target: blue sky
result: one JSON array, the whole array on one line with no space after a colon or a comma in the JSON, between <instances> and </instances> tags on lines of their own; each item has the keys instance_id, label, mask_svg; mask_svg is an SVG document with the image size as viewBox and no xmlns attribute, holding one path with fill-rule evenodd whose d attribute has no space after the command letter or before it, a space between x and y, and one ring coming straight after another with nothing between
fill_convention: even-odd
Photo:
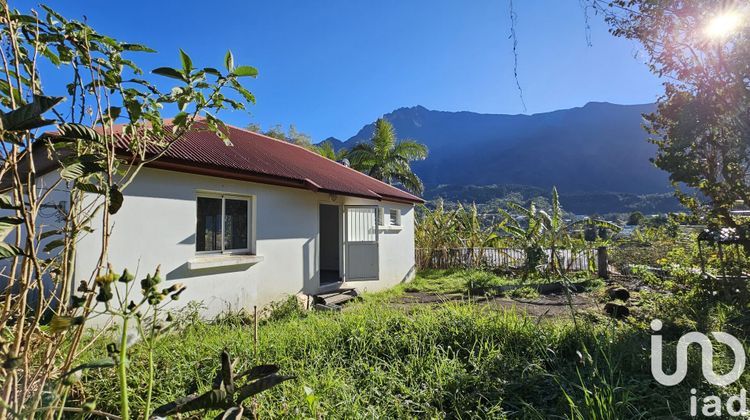
<instances>
[{"instance_id":1,"label":"blue sky","mask_svg":"<svg viewBox=\"0 0 750 420\"><path fill-rule=\"evenodd\" d=\"M454 111L464 110L488 113L534 113L579 106L593 100L627 104L653 102L662 90L658 79L649 73L634 43L610 36L601 16L590 16L592 46L587 45L584 15L578 0L516 0L519 77L526 105L525 112L513 76L513 59L508 0L398 0L366 1L362 0L174 1L161 0L117 2L81 0L47 2L70 19L86 17L91 25L101 32L129 42L143 43L157 50L158 54L139 54L136 61L145 69L179 65L178 48L186 49L198 66L220 66L226 49L232 49L237 63L257 66L260 76L246 85L257 96L257 105L249 107L252 115L239 113L223 114L225 121L241 126L253 121L265 127L276 124L292 124L318 141L330 136L346 139L357 132L363 125L396 108L420 104L431 109ZM10 4L26 10L37 2L17 1Z\"/></svg>"}]
</instances>

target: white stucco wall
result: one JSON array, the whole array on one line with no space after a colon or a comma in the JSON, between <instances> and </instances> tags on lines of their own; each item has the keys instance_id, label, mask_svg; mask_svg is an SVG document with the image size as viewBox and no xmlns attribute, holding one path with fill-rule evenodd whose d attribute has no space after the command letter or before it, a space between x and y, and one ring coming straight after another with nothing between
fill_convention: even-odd
<instances>
[{"instance_id":1,"label":"white stucco wall","mask_svg":"<svg viewBox=\"0 0 750 420\"><path fill-rule=\"evenodd\" d=\"M253 305L262 306L300 292L312 294L318 291L319 283L318 212L320 203L333 203L341 205L377 205L402 210L402 230L380 231L379 255L380 261L380 279L344 285L370 290L383 289L410 279L414 270L413 206L409 205L316 193L311 191L153 169L144 169L126 190L124 204L114 218L114 228L110 248L110 261L118 272L126 266L132 272L138 269L139 279L159 265L167 284L178 281L187 286L179 302L202 301L207 309L204 315L213 316L226 310L252 309ZM193 270L188 270L188 261L195 257L196 197L199 190L253 197L256 254L265 258L258 264ZM96 232L83 238L79 245L76 273L89 273L96 264L100 238Z\"/></svg>"}]
</instances>

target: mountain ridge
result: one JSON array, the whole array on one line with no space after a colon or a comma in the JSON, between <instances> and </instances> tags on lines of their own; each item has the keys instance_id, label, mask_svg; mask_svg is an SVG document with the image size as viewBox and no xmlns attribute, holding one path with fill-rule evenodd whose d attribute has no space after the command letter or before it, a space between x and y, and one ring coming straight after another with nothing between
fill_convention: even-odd
<instances>
[{"instance_id":1,"label":"mountain ridge","mask_svg":"<svg viewBox=\"0 0 750 420\"><path fill-rule=\"evenodd\" d=\"M399 139L409 138L426 144L430 150L427 160L413 163L413 169L429 187L444 184L467 185L519 184L545 188L557 187L568 192L620 192L637 194L658 193L671 191L667 175L653 166L649 159L655 155L656 147L647 141L648 135L642 128L642 114L655 111L655 104L622 105L605 102L589 102L584 106L533 114L494 114L465 111L447 111L431 110L419 105L399 108L382 116L393 124ZM369 139L374 131L374 122L365 126L345 141L329 138L336 149L343 147L349 148Z\"/></svg>"}]
</instances>

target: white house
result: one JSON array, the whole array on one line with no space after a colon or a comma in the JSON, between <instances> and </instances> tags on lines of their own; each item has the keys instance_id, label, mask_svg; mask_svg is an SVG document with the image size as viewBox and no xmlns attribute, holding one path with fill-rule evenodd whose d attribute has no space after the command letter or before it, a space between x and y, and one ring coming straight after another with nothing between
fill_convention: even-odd
<instances>
[{"instance_id":1,"label":"white house","mask_svg":"<svg viewBox=\"0 0 750 420\"><path fill-rule=\"evenodd\" d=\"M203 301L209 316L225 311L264 305L298 293L312 295L341 288L375 290L389 287L408 280L414 275L414 205L422 199L295 145L234 127L229 127L230 147L209 131L192 131L173 146L166 155L142 170L134 182L125 189L123 207L113 216L114 226L109 257L117 271L126 267L143 275L159 265L167 283L180 280L187 288L179 301ZM96 267L100 238L95 232L84 237L78 245L76 272L86 276ZM42 187L58 177L56 170L40 178ZM66 200L67 194L60 190L59 200Z\"/></svg>"}]
</instances>

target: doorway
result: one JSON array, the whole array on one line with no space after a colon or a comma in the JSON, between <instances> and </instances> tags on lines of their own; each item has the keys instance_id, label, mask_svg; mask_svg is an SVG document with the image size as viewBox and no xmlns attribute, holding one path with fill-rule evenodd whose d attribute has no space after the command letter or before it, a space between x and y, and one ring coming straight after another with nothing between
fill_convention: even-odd
<instances>
[{"instance_id":1,"label":"doorway","mask_svg":"<svg viewBox=\"0 0 750 420\"><path fill-rule=\"evenodd\" d=\"M340 206L320 204L319 209L319 235L320 239L319 250L320 286L341 282L340 263L341 254L340 237Z\"/></svg>"}]
</instances>

